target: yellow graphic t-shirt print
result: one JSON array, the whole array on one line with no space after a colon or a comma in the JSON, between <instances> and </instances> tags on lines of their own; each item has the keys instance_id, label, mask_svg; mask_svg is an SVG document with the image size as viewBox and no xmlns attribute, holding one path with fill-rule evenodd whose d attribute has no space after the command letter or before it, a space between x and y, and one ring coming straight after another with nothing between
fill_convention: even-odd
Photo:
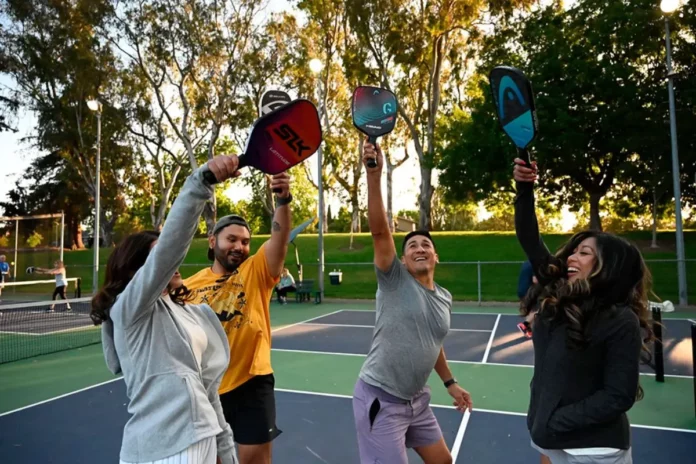
<instances>
[{"instance_id":1,"label":"yellow graphic t-shirt print","mask_svg":"<svg viewBox=\"0 0 696 464\"><path fill-rule=\"evenodd\" d=\"M218 319L223 323L227 333L231 329L239 329L241 326L250 322L249 317L245 310L247 303L246 293L244 292L242 286L242 291L237 292L226 289L220 291L220 298L209 304L218 315Z\"/></svg>"},{"instance_id":2,"label":"yellow graphic t-shirt print","mask_svg":"<svg viewBox=\"0 0 696 464\"><path fill-rule=\"evenodd\" d=\"M233 389L250 379L254 375L263 375L272 373L270 358L271 339L270 328L270 302L274 286L278 279L272 277L268 269L263 245L256 254L250 257L232 273L223 276L214 274L210 268L204 269L185 280L185 285L191 292L191 304L208 304L216 314L227 336L230 348L230 364L227 372L223 378L219 392L224 393Z\"/></svg>"}]
</instances>

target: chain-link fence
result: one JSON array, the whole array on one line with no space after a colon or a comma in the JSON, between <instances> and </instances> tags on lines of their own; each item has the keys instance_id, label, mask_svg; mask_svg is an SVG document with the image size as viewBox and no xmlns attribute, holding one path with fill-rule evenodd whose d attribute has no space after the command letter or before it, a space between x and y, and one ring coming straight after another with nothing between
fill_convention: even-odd
<instances>
[{"instance_id":1,"label":"chain-link fence","mask_svg":"<svg viewBox=\"0 0 696 464\"><path fill-rule=\"evenodd\" d=\"M482 262L441 262L437 265L435 279L437 283L451 292L455 300L479 302L518 302L517 287L522 261ZM324 275L324 298L359 299L374 299L377 287L373 263L326 263ZM651 296L651 300L665 300L678 301L677 260L645 260L653 277L653 291L656 296ZM696 259L686 260L688 297L691 304L696 304ZM314 287L318 288L319 265L315 264L303 264L301 268L302 280L310 280L314 282ZM180 270L183 276L187 278L210 264L183 264ZM300 280L298 265L286 264L295 281ZM329 274L334 271L340 271L342 275L340 284L332 283Z\"/></svg>"}]
</instances>

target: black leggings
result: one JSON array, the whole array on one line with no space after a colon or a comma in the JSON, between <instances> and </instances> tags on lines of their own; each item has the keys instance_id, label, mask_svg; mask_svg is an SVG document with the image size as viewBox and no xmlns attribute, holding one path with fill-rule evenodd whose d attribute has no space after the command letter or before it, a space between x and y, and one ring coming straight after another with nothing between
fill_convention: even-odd
<instances>
[{"instance_id":1,"label":"black leggings","mask_svg":"<svg viewBox=\"0 0 696 464\"><path fill-rule=\"evenodd\" d=\"M55 288L55 289L52 296L52 300L55 300L57 295L61 296L62 299L67 300L66 293L66 286L59 286Z\"/></svg>"},{"instance_id":2,"label":"black leggings","mask_svg":"<svg viewBox=\"0 0 696 464\"><path fill-rule=\"evenodd\" d=\"M285 287L278 289L277 290L278 297L286 297L288 292L295 292L296 290L295 286L293 285L291 286Z\"/></svg>"}]
</instances>

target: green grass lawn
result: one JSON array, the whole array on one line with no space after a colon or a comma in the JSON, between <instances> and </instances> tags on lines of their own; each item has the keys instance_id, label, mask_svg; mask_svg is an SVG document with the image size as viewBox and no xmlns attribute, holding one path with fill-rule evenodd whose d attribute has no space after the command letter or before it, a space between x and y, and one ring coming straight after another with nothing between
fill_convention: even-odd
<instances>
[{"instance_id":1,"label":"green grass lawn","mask_svg":"<svg viewBox=\"0 0 696 464\"><path fill-rule=\"evenodd\" d=\"M461 300L478 300L478 270L476 262L481 261L481 298L485 301L512 301L516 299L516 285L520 264L524 255L513 232L444 232L433 234L438 250L440 261L436 274L436 280L451 291L455 298ZM349 249L349 234L326 234L324 250L326 272L340 268L343 273L343 283L339 286L331 286L327 275L325 279L325 296L331 298L374 298L376 286L372 264L373 249L370 235L365 233L355 235L353 249ZM646 260L675 260L674 232L661 232L658 238L661 248L649 249L651 232L633 232L625 235L640 246ZM655 293L662 299L677 300L676 262L648 262L653 275ZM83 293L92 292L92 250L65 251L65 258L69 277L81 277ZM301 235L295 241L304 270L304 279L316 279L318 272L318 244L317 235ZM181 271L184 276L189 276L207 265L207 241L203 238L196 238L192 244ZM687 267L689 296L691 301L696 301L696 262L688 262ZM548 234L543 237L550 249L555 250L569 238L570 234ZM687 258L696 256L696 231L686 231L685 236ZM294 248L291 244L286 261L289 270L297 277ZM100 251L101 279L111 249L105 248ZM269 237L260 235L252 238L252 253ZM51 258L34 255L30 257L34 262L47 261ZM395 239L399 250L404 234L396 234ZM22 270L26 267L20 254L18 262ZM516 263L489 263L512 260ZM26 280L26 275L18 276L18 280Z\"/></svg>"}]
</instances>

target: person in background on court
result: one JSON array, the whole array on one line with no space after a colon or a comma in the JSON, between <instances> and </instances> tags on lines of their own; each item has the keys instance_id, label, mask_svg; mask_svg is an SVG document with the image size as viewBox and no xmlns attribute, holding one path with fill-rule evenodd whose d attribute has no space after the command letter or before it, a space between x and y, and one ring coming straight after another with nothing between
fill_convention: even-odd
<instances>
[{"instance_id":1,"label":"person in background on court","mask_svg":"<svg viewBox=\"0 0 696 464\"><path fill-rule=\"evenodd\" d=\"M292 275L287 268L284 268L281 276L280 281L276 287L277 298L279 303L283 304L287 304L287 293L296 291L295 281Z\"/></svg>"},{"instance_id":2,"label":"person in background on court","mask_svg":"<svg viewBox=\"0 0 696 464\"><path fill-rule=\"evenodd\" d=\"M291 228L291 210L290 177L286 172L272 176L271 188L280 190L276 195L276 208L273 216L271 237L259 247L255 254L250 255L251 233L247 223L241 216L231 215L221 218L215 225L209 238L208 258L213 264L187 279L184 284L192 291L192 302L209 304L217 314L227 335L232 358L219 390L222 407L227 421L232 428L238 448L240 463L245 464L270 464L272 457L272 442L281 432L276 425L276 408L274 390L275 380L271 363L271 336L270 303L274 289L283 270Z\"/></svg>"},{"instance_id":3,"label":"person in background on court","mask_svg":"<svg viewBox=\"0 0 696 464\"><path fill-rule=\"evenodd\" d=\"M33 273L38 274L51 275L55 276L55 283L56 287L52 296L52 300L55 300L58 295L64 300L68 300L66 291L68 285L66 268L63 261L58 260L54 262L54 268L50 269L36 267L33 269ZM55 304L53 304L47 312L53 312L55 308ZM71 307L69 301L68 301L66 310L71 312Z\"/></svg>"},{"instance_id":4,"label":"person in background on court","mask_svg":"<svg viewBox=\"0 0 696 464\"><path fill-rule=\"evenodd\" d=\"M408 464L407 448L413 448L426 463L452 463L452 457L430 405L431 394L427 381L434 368L454 402L457 409L462 412L472 409L472 401L468 392L458 385L448 366L442 344L450 328L452 295L434 281L435 266L438 261L435 244L428 231L412 231L405 237L402 246L402 259L398 258L394 240L391 234L381 192L381 176L383 165L383 156L379 147L366 142L363 151L363 160L367 174L368 198L368 221L374 245L374 262L378 285L376 297L376 319L371 346L354 388L353 409L361 463ZM369 167L366 161L371 158L376 159L377 167Z\"/></svg>"},{"instance_id":5,"label":"person in background on court","mask_svg":"<svg viewBox=\"0 0 696 464\"><path fill-rule=\"evenodd\" d=\"M517 294L519 299L522 300L525 296L532 285L536 283L536 278L533 273L533 269L530 261L525 261L522 266L518 280ZM532 338L531 322L532 316L528 316L524 321L517 324L518 329L528 338Z\"/></svg>"},{"instance_id":6,"label":"person in background on court","mask_svg":"<svg viewBox=\"0 0 696 464\"><path fill-rule=\"evenodd\" d=\"M108 367L114 374L123 373L129 399L128 412L132 415L124 427L119 464L143 463L154 464L237 464L232 431L224 418L218 392L219 385L229 362L230 354L225 334L215 314L208 305L192 305L187 302L188 292L178 271L198 228L199 218L207 202L213 198L214 190L203 175L209 170L219 182L239 176L237 156L217 156L192 173L186 180L168 215L162 231L145 231L131 235L122 241L110 255L103 285L92 299L91 317L97 326L101 324L104 356Z\"/></svg>"},{"instance_id":7,"label":"person in background on court","mask_svg":"<svg viewBox=\"0 0 696 464\"><path fill-rule=\"evenodd\" d=\"M513 176L516 182L515 225L517 237L532 266L539 283L531 288L520 304L522 316L533 314L534 370L527 421L532 447L541 453L542 464L592 463L597 464L632 464L630 425L626 414L644 394L639 382L639 368L642 352L649 353L646 345L653 337L647 298L650 284L650 273L637 247L621 237L602 232L586 231L575 234L554 256L549 252L540 235L535 210L533 187L537 177L536 164L528 168L523 160L516 158Z\"/></svg>"},{"instance_id":8,"label":"person in background on court","mask_svg":"<svg viewBox=\"0 0 696 464\"><path fill-rule=\"evenodd\" d=\"M0 255L0 302L2 297L2 291L4 287L4 283L9 280L10 265L6 261L6 255Z\"/></svg>"}]
</instances>

